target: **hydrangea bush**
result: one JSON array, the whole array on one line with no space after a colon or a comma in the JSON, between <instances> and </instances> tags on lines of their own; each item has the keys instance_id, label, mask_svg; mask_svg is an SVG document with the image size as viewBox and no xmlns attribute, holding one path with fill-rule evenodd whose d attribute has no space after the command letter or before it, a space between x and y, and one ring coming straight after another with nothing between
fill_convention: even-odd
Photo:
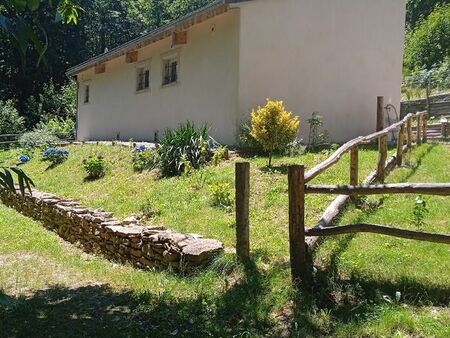
<instances>
[{"instance_id":1,"label":"hydrangea bush","mask_svg":"<svg viewBox=\"0 0 450 338\"><path fill-rule=\"evenodd\" d=\"M65 149L53 148L47 148L43 153L43 160L48 161L55 165L62 163L66 160L67 160L69 153L69 151Z\"/></svg>"},{"instance_id":2,"label":"hydrangea bush","mask_svg":"<svg viewBox=\"0 0 450 338\"><path fill-rule=\"evenodd\" d=\"M30 161L30 157L28 155L24 154L23 154L19 156L18 159L20 163L24 164Z\"/></svg>"},{"instance_id":3,"label":"hydrangea bush","mask_svg":"<svg viewBox=\"0 0 450 338\"><path fill-rule=\"evenodd\" d=\"M89 179L98 179L104 177L106 173L106 162L102 156L97 156L93 157L89 157L88 159L83 160L83 166L87 174Z\"/></svg>"}]
</instances>

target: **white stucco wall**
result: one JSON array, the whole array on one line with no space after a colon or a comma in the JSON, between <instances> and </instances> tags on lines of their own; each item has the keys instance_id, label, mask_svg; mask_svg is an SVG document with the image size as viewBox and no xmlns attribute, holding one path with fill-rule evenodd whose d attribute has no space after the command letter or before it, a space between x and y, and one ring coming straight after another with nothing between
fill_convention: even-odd
<instances>
[{"instance_id":1,"label":"white stucco wall","mask_svg":"<svg viewBox=\"0 0 450 338\"><path fill-rule=\"evenodd\" d=\"M188 120L198 124L206 122L210 125L212 135L222 142L233 144L235 138L234 125L236 120L238 80L238 35L239 23L238 10L231 10L225 14L212 18L192 27L188 31L188 44L171 48L172 40L168 38L145 47L139 50L139 62L147 59L151 59L150 91L136 94L136 63L126 65L124 56L106 63L106 73L95 75L93 68L78 75L79 87L78 140L114 140L119 133L122 140L154 141L154 132L159 131L160 138L166 128L173 127ZM162 62L161 55L172 50L180 50L179 79L178 84L162 87ZM84 81L90 81L90 103L84 104ZM213 24L215 28L214 33L210 32Z\"/></svg>"},{"instance_id":2,"label":"white stucco wall","mask_svg":"<svg viewBox=\"0 0 450 338\"><path fill-rule=\"evenodd\" d=\"M325 127L334 141L343 141L375 131L376 123L376 96L385 96L385 104L392 103L399 109L401 84L404 36L405 0L258 0L236 4L240 9L239 113L245 118L253 107L264 104L267 97L285 100L286 108L301 117L301 137L306 139L308 128L306 121L314 111L319 111L324 117Z\"/></svg>"}]
</instances>

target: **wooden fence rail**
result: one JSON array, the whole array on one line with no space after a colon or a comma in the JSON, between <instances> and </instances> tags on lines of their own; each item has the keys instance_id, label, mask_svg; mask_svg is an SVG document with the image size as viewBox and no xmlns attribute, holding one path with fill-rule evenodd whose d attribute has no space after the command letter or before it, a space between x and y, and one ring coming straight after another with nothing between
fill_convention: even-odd
<instances>
[{"instance_id":1,"label":"wooden fence rail","mask_svg":"<svg viewBox=\"0 0 450 338\"><path fill-rule=\"evenodd\" d=\"M355 224L339 226L333 226L332 222L340 212L351 196L362 195L389 194L422 194L450 196L450 183L410 183L388 184L371 184L376 181L383 182L388 172L396 166L401 166L403 161L403 155L412 149L415 144L420 144L427 141L427 112L420 112L413 114L409 114L400 121L384 128L384 114L383 97L377 97L377 128L376 132L366 136L361 136L347 142L343 145L327 159L306 172L304 166L299 165L289 166L288 171L289 218L289 239L291 263L292 282L308 283L312 266L308 259L310 251L314 249L320 237L350 233L369 232L405 238L439 243L450 244L450 235L429 233L395 228L383 225L367 224ZM242 260L247 260L249 256L249 163L237 163L236 168L236 200L237 256ZM317 194L335 194L339 195L327 208L318 223L311 229L305 229L305 196L312 193ZM349 185L311 185L307 183L337 163L347 152L350 152ZM359 186L359 146L375 141L377 140L379 153L376 170L372 173ZM388 135L397 131L397 141L396 154L388 160L387 155ZM412 127L414 121L418 122L414 136Z\"/></svg>"}]
</instances>

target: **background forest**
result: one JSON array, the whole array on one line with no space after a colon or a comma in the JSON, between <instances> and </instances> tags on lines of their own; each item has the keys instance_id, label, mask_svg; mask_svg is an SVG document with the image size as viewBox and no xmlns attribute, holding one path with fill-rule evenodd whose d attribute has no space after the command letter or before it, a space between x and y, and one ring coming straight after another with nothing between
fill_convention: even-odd
<instances>
[{"instance_id":1,"label":"background forest","mask_svg":"<svg viewBox=\"0 0 450 338\"><path fill-rule=\"evenodd\" d=\"M9 34L0 28L0 134L11 133L19 133L53 121L60 121L74 118L76 89L75 84L66 77L65 72L68 68L138 36L146 33L172 20L180 17L214 0L74 0L80 9L77 23L65 24L54 21L54 12L50 2L41 2L38 10L15 13L8 9L6 3L10 0L0 0L0 18L19 16L33 27L39 23L36 34L49 43L45 53L45 61L38 64L39 54L30 47L25 58L20 56ZM450 87L450 0L407 0L407 7L405 59L404 65L405 83L403 91L408 97L422 94L420 90L427 86L440 92Z\"/></svg>"}]
</instances>

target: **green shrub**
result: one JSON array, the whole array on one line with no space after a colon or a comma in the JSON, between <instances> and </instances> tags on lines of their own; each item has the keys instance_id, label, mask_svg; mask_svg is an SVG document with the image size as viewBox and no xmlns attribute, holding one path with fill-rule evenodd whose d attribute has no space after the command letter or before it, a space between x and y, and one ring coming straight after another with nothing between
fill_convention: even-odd
<instances>
[{"instance_id":1,"label":"green shrub","mask_svg":"<svg viewBox=\"0 0 450 338\"><path fill-rule=\"evenodd\" d=\"M299 125L299 121L297 117L291 117L292 113L286 111L282 101L273 101L268 99L266 106L253 110L251 114L251 136L260 143L263 148L269 153L269 160L268 162L269 168L272 164L272 157L274 152L283 150L296 139Z\"/></svg>"},{"instance_id":2,"label":"green shrub","mask_svg":"<svg viewBox=\"0 0 450 338\"><path fill-rule=\"evenodd\" d=\"M218 166L220 162L229 158L228 150L226 146L221 146L214 150L214 154L212 158L212 162L214 166Z\"/></svg>"},{"instance_id":3,"label":"green shrub","mask_svg":"<svg viewBox=\"0 0 450 338\"><path fill-rule=\"evenodd\" d=\"M147 148L143 145L139 145L133 149L133 155L132 159L134 171L139 172L146 170L150 170L154 169L158 166L159 162L159 156L158 151Z\"/></svg>"},{"instance_id":4,"label":"green shrub","mask_svg":"<svg viewBox=\"0 0 450 338\"><path fill-rule=\"evenodd\" d=\"M50 133L54 135L58 138L62 140L69 140L74 139L75 135L75 121L69 117L64 120L60 118L52 118L46 123L40 122L36 128L38 130L42 130L47 129Z\"/></svg>"},{"instance_id":5,"label":"green shrub","mask_svg":"<svg viewBox=\"0 0 450 338\"><path fill-rule=\"evenodd\" d=\"M147 199L141 206L140 209L143 221L148 221L154 218L155 217L160 215L160 211L154 206L154 204L151 199Z\"/></svg>"},{"instance_id":6,"label":"green shrub","mask_svg":"<svg viewBox=\"0 0 450 338\"><path fill-rule=\"evenodd\" d=\"M58 142L58 138L47 129L39 129L23 134L19 139L19 143L22 148L27 149L31 149L38 148L43 149L55 146Z\"/></svg>"},{"instance_id":7,"label":"green shrub","mask_svg":"<svg viewBox=\"0 0 450 338\"><path fill-rule=\"evenodd\" d=\"M210 184L210 189L212 196L212 204L217 207L227 209L225 210L229 210L232 208L233 202L232 193L228 183L215 183L211 185Z\"/></svg>"},{"instance_id":8,"label":"green shrub","mask_svg":"<svg viewBox=\"0 0 450 338\"><path fill-rule=\"evenodd\" d=\"M15 107L12 101L8 100L9 101L0 101L0 134L21 134L24 130L24 121L23 117L19 116L18 112Z\"/></svg>"},{"instance_id":9,"label":"green shrub","mask_svg":"<svg viewBox=\"0 0 450 338\"><path fill-rule=\"evenodd\" d=\"M106 162L102 156L93 156L83 160L83 167L87 174L89 179L98 179L104 177L106 173Z\"/></svg>"},{"instance_id":10,"label":"green shrub","mask_svg":"<svg viewBox=\"0 0 450 338\"><path fill-rule=\"evenodd\" d=\"M186 124L182 124L175 130L168 129L164 135L158 150L160 168L162 176L173 176L180 175L193 169L197 169L209 162L212 156L212 143L209 137L207 125L205 124L197 128L194 124L187 122Z\"/></svg>"}]
</instances>

